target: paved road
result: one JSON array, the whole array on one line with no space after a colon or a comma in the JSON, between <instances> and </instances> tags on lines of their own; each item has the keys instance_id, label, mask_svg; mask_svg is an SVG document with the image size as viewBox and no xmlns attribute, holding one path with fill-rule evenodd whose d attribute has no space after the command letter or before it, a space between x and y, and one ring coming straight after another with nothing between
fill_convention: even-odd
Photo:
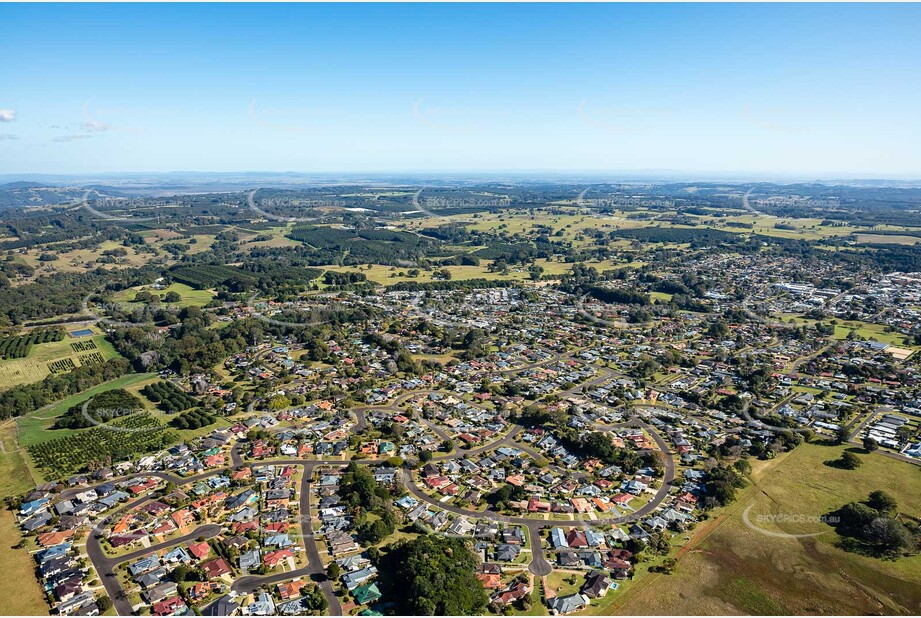
<instances>
[{"instance_id":1,"label":"paved road","mask_svg":"<svg viewBox=\"0 0 921 618\"><path fill-rule=\"evenodd\" d=\"M847 428L849 431L848 438L848 442L853 442L866 426L877 417L881 410L885 413L892 412L891 408L883 410L880 408L875 408L869 412L863 420L858 423L856 418Z\"/></svg>"},{"instance_id":2,"label":"paved road","mask_svg":"<svg viewBox=\"0 0 921 618\"><path fill-rule=\"evenodd\" d=\"M114 572L115 567L119 564L135 560L161 550L184 544L202 537L208 539L216 536L222 532L222 526L215 524L208 524L199 527L187 534L126 554L115 557L108 557L102 548L98 534L93 530L88 537L86 547L87 553L94 566L107 593L114 605L118 614L125 616L133 614L133 608L118 579ZM152 499L144 498L126 506L126 510Z\"/></svg>"},{"instance_id":3,"label":"paved road","mask_svg":"<svg viewBox=\"0 0 921 618\"><path fill-rule=\"evenodd\" d=\"M759 211L749 204L749 195L754 191L754 187L745 193L742 198L742 204L744 209L752 213L760 216L769 217L766 213Z\"/></svg>"},{"instance_id":4,"label":"paved road","mask_svg":"<svg viewBox=\"0 0 921 618\"><path fill-rule=\"evenodd\" d=\"M527 525L529 539L529 543L532 554L532 559L528 566L528 570L536 576L548 576L552 571L552 565L547 561L541 539L540 533L544 525L533 521Z\"/></svg>"},{"instance_id":5,"label":"paved road","mask_svg":"<svg viewBox=\"0 0 921 618\"><path fill-rule=\"evenodd\" d=\"M540 534L542 529L562 525L570 525L574 523L561 520L537 520L533 518L506 516L488 510L484 512L468 510L439 502L424 492L416 485L411 472L407 470L404 474L404 483L408 490L419 499L434 505L441 509L472 518L486 518L511 524L524 525L528 531L532 555L532 559L528 566L529 571L537 576L544 576L552 573L552 565L547 561ZM631 514L612 517L600 517L589 522L581 521L587 525L597 524L601 525L625 523L639 520L655 511L670 491L675 478L675 466L672 452L669 446L653 427L638 419L634 419L630 424L641 427L649 433L665 455L664 462L665 472L661 487L650 502Z\"/></svg>"},{"instance_id":6,"label":"paved road","mask_svg":"<svg viewBox=\"0 0 921 618\"><path fill-rule=\"evenodd\" d=\"M315 539L310 515L310 485L314 467L318 465L347 466L349 461L334 460L330 461L287 459L247 463L241 465L303 465L305 469L301 486L299 503L303 540L309 561L307 566L297 570L260 577L246 577L238 579L233 586L233 590L250 592L261 586L267 586L299 577L308 577L318 582L328 602L330 615L341 615L341 605L335 595L332 583L326 580ZM113 571L117 565L160 550L182 544L202 536L210 538L221 533L222 527L216 524L205 525L186 535L121 556L108 557L102 548L97 530L122 514L153 499L151 495L128 503L114 511L95 527L87 541L87 553L101 580L108 596L112 601L118 615L128 616L133 614L133 609ZM173 482L178 486L187 484L225 472L231 468L222 467L192 477L180 478L164 473L142 473L129 475L123 479L141 476L156 476ZM363 460L362 464L383 464L382 460Z\"/></svg>"},{"instance_id":7,"label":"paved road","mask_svg":"<svg viewBox=\"0 0 921 618\"><path fill-rule=\"evenodd\" d=\"M311 483L315 467L319 464L347 464L348 462L314 462L304 463L304 473L300 488L299 507L299 516L301 523L303 544L308 560L307 566L291 571L264 576L249 576L237 579L231 588L234 592L248 594L262 587L268 588L272 585L300 577L311 579L319 584L329 606L327 612L332 616L342 616L342 608L331 581L326 577L314 535L311 513Z\"/></svg>"}]
</instances>

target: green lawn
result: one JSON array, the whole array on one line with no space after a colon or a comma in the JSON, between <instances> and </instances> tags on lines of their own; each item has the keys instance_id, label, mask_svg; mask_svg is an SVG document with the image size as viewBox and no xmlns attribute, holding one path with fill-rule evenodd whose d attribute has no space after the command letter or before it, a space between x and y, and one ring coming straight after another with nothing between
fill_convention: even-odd
<instances>
[{"instance_id":1,"label":"green lawn","mask_svg":"<svg viewBox=\"0 0 921 618\"><path fill-rule=\"evenodd\" d=\"M895 346L914 349L914 346L903 344L906 336L898 333L887 333L884 326L860 321L838 321L835 327L834 338L840 340L846 339L851 330L855 330L858 335L865 339L888 343ZM807 319L795 314L781 314L776 317L781 321L788 322L793 321L799 324L815 324L816 320ZM824 320L823 323L828 324L831 320Z\"/></svg>"},{"instance_id":2,"label":"green lawn","mask_svg":"<svg viewBox=\"0 0 921 618\"><path fill-rule=\"evenodd\" d=\"M21 538L12 513L3 507L0 511L0 561L4 566L5 577L0 578L0 598L4 599L1 613L5 615L49 615L49 607L34 575L35 564L30 554L24 549L15 549ZM16 422L11 420L0 425L0 497L21 495L35 486L23 456L24 451L19 450L16 438Z\"/></svg>"}]
</instances>

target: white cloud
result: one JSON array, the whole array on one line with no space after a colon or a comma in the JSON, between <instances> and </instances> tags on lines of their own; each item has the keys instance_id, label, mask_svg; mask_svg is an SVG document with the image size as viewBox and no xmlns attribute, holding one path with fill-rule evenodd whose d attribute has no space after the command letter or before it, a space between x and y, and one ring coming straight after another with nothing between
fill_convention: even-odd
<instances>
[{"instance_id":1,"label":"white cloud","mask_svg":"<svg viewBox=\"0 0 921 618\"><path fill-rule=\"evenodd\" d=\"M74 134L70 135L65 135L54 138L54 142L68 142L76 140L87 139L91 138L93 136L89 134Z\"/></svg>"},{"instance_id":2,"label":"white cloud","mask_svg":"<svg viewBox=\"0 0 921 618\"><path fill-rule=\"evenodd\" d=\"M102 121L94 120L90 120L85 122L81 125L83 130L93 132L103 132L109 130L112 126Z\"/></svg>"},{"instance_id":3,"label":"white cloud","mask_svg":"<svg viewBox=\"0 0 921 618\"><path fill-rule=\"evenodd\" d=\"M0 109L0 122L11 122L15 120L16 116L16 110L12 109Z\"/></svg>"},{"instance_id":4,"label":"white cloud","mask_svg":"<svg viewBox=\"0 0 921 618\"><path fill-rule=\"evenodd\" d=\"M12 134L0 134L0 141L11 140L17 140L20 138L16 135Z\"/></svg>"}]
</instances>

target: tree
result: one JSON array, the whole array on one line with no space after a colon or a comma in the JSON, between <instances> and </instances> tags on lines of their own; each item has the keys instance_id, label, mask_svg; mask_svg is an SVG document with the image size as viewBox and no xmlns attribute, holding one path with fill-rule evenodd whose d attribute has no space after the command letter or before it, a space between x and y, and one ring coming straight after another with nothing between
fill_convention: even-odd
<instances>
[{"instance_id":1,"label":"tree","mask_svg":"<svg viewBox=\"0 0 921 618\"><path fill-rule=\"evenodd\" d=\"M431 461L433 457L433 453L427 449L423 449L419 454L419 459L423 464Z\"/></svg>"},{"instance_id":2,"label":"tree","mask_svg":"<svg viewBox=\"0 0 921 618\"><path fill-rule=\"evenodd\" d=\"M395 601L396 614L421 616L426 615L481 615L486 608L488 600L482 585L476 578L477 558L463 539L427 535L398 544L383 558L380 570L382 584L386 591L385 595Z\"/></svg>"},{"instance_id":3,"label":"tree","mask_svg":"<svg viewBox=\"0 0 921 618\"><path fill-rule=\"evenodd\" d=\"M111 599L107 596L102 596L95 600L101 614L107 611L112 608L112 603Z\"/></svg>"},{"instance_id":4,"label":"tree","mask_svg":"<svg viewBox=\"0 0 921 618\"><path fill-rule=\"evenodd\" d=\"M735 468L724 465L719 465L708 473L706 485L708 500L715 505L723 506L732 502L735 498L736 490L745 485L745 480Z\"/></svg>"},{"instance_id":5,"label":"tree","mask_svg":"<svg viewBox=\"0 0 921 618\"><path fill-rule=\"evenodd\" d=\"M340 495L345 503L351 506L360 506L366 509L372 509L375 503L377 483L369 469L355 462L351 462L342 476L340 483Z\"/></svg>"},{"instance_id":6,"label":"tree","mask_svg":"<svg viewBox=\"0 0 921 618\"><path fill-rule=\"evenodd\" d=\"M863 447L866 452L870 453L878 449L878 444L876 440L868 436L863 439Z\"/></svg>"},{"instance_id":7,"label":"tree","mask_svg":"<svg viewBox=\"0 0 921 618\"><path fill-rule=\"evenodd\" d=\"M836 531L843 537L850 537L844 547L861 552L868 552L872 554L894 556L918 549L918 535L890 515L897 507L895 499L881 491L873 491L865 503L857 502L848 503L833 513L836 517L835 524Z\"/></svg>"},{"instance_id":8,"label":"tree","mask_svg":"<svg viewBox=\"0 0 921 618\"><path fill-rule=\"evenodd\" d=\"M316 586L312 586L303 596L304 601L304 606L310 611L321 615L324 614L328 606L328 602L320 589Z\"/></svg>"},{"instance_id":9,"label":"tree","mask_svg":"<svg viewBox=\"0 0 921 618\"><path fill-rule=\"evenodd\" d=\"M285 396L283 395L275 395L269 402L269 406L268 406L270 410L280 410L289 407L291 404L290 400Z\"/></svg>"},{"instance_id":10,"label":"tree","mask_svg":"<svg viewBox=\"0 0 921 618\"><path fill-rule=\"evenodd\" d=\"M894 513L897 509L897 502L895 498L883 491L878 490L869 494L867 502L870 507L881 513L888 515Z\"/></svg>"},{"instance_id":11,"label":"tree","mask_svg":"<svg viewBox=\"0 0 921 618\"><path fill-rule=\"evenodd\" d=\"M326 572L328 579L334 582L338 580L341 574L341 569L338 563L332 560L328 566Z\"/></svg>"},{"instance_id":12,"label":"tree","mask_svg":"<svg viewBox=\"0 0 921 618\"><path fill-rule=\"evenodd\" d=\"M849 429L845 427L840 427L836 433L836 443L841 444L845 443L849 440L850 433Z\"/></svg>"},{"instance_id":13,"label":"tree","mask_svg":"<svg viewBox=\"0 0 921 618\"><path fill-rule=\"evenodd\" d=\"M372 522L366 522L360 525L358 529L358 538L361 543L367 546L372 545L377 545L387 537L394 532L395 528L392 523L381 519L377 519Z\"/></svg>"},{"instance_id":14,"label":"tree","mask_svg":"<svg viewBox=\"0 0 921 618\"><path fill-rule=\"evenodd\" d=\"M894 554L900 553L912 547L916 543L912 534L903 524L889 517L878 517L865 526L862 535L863 540L885 553Z\"/></svg>"},{"instance_id":15,"label":"tree","mask_svg":"<svg viewBox=\"0 0 921 618\"><path fill-rule=\"evenodd\" d=\"M664 559L661 565L654 566L650 568L650 571L666 574L670 574L674 571L677 566L677 559L669 557Z\"/></svg>"},{"instance_id":16,"label":"tree","mask_svg":"<svg viewBox=\"0 0 921 618\"><path fill-rule=\"evenodd\" d=\"M838 463L843 469L853 470L859 467L862 463L861 459L853 453L849 451L845 451L842 455Z\"/></svg>"}]
</instances>

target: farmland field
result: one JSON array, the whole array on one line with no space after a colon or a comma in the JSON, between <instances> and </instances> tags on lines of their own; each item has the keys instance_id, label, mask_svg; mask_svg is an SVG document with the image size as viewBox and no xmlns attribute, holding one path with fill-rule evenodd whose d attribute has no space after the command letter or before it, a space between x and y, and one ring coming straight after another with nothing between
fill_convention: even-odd
<instances>
[{"instance_id":1,"label":"farmland field","mask_svg":"<svg viewBox=\"0 0 921 618\"><path fill-rule=\"evenodd\" d=\"M102 334L76 340L68 336L61 341L39 344L32 347L28 356L23 358L0 360L0 390L14 386L39 381L51 373L49 365L58 361L65 361L61 366L66 365L68 360L73 361L75 366L81 365L81 357L71 345L75 343L81 344L87 342L92 342L96 348L92 350L97 353L105 360L115 357L117 353Z\"/></svg>"}]
</instances>

